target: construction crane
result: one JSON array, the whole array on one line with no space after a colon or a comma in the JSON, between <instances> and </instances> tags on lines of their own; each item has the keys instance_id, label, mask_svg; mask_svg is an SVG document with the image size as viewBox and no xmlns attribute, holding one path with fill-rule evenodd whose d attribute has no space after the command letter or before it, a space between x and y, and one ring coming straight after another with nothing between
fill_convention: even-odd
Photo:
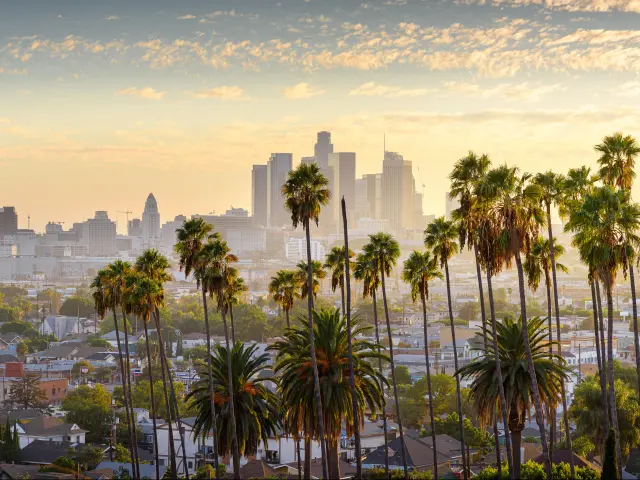
<instances>
[{"instance_id":1,"label":"construction crane","mask_svg":"<svg viewBox=\"0 0 640 480\"><path fill-rule=\"evenodd\" d=\"M122 213L126 214L127 224L128 226L129 220L129 215L133 213L130 211L117 211L117 213Z\"/></svg>"}]
</instances>

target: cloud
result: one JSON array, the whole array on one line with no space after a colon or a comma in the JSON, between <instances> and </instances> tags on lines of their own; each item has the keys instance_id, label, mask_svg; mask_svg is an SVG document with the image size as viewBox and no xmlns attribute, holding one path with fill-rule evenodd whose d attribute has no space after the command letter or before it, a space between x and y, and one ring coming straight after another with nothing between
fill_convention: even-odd
<instances>
[{"instance_id":1,"label":"cloud","mask_svg":"<svg viewBox=\"0 0 640 480\"><path fill-rule=\"evenodd\" d=\"M191 14L186 14L188 15L184 15L177 17L177 20L191 20L197 18L196 16Z\"/></svg>"},{"instance_id":2,"label":"cloud","mask_svg":"<svg viewBox=\"0 0 640 480\"><path fill-rule=\"evenodd\" d=\"M409 89L395 86L381 85L374 82L367 82L353 89L349 93L349 95L358 96L374 96L389 97L393 98L398 97L412 97L421 96L433 91L425 88Z\"/></svg>"},{"instance_id":3,"label":"cloud","mask_svg":"<svg viewBox=\"0 0 640 480\"><path fill-rule=\"evenodd\" d=\"M306 82L302 82L293 86L285 88L282 92L285 98L295 100L308 98L325 94L327 90L317 87L315 87Z\"/></svg>"},{"instance_id":4,"label":"cloud","mask_svg":"<svg viewBox=\"0 0 640 480\"><path fill-rule=\"evenodd\" d=\"M246 100L248 99L243 88L236 86L219 86L211 89L194 92L187 92L192 96L199 99L210 99L233 100Z\"/></svg>"},{"instance_id":5,"label":"cloud","mask_svg":"<svg viewBox=\"0 0 640 480\"><path fill-rule=\"evenodd\" d=\"M637 0L457 0L458 3L467 4L476 4L485 5L518 7L529 6L537 6L549 10L556 10L574 12L611 12L615 11L640 13L640 2Z\"/></svg>"},{"instance_id":6,"label":"cloud","mask_svg":"<svg viewBox=\"0 0 640 480\"><path fill-rule=\"evenodd\" d=\"M117 92L116 94L120 96L125 95L138 97L143 99L152 100L161 100L165 96L167 92L163 91L158 91L151 87L138 88L134 87L129 87L124 89Z\"/></svg>"},{"instance_id":7,"label":"cloud","mask_svg":"<svg viewBox=\"0 0 640 480\"><path fill-rule=\"evenodd\" d=\"M482 88L479 84L451 81L444 83L445 88L450 91L455 93L483 98L488 98L497 96L512 100L516 100L530 102L536 102L545 94L557 91L562 90L561 85L557 84L547 85L531 84L528 82L516 83L503 83L491 88Z\"/></svg>"},{"instance_id":8,"label":"cloud","mask_svg":"<svg viewBox=\"0 0 640 480\"><path fill-rule=\"evenodd\" d=\"M624 97L633 97L640 96L640 81L629 81L617 86L617 87L610 89L610 93L615 96Z\"/></svg>"},{"instance_id":9,"label":"cloud","mask_svg":"<svg viewBox=\"0 0 640 480\"><path fill-rule=\"evenodd\" d=\"M106 21L115 21L120 19L121 18L117 15L110 15L105 18Z\"/></svg>"}]
</instances>

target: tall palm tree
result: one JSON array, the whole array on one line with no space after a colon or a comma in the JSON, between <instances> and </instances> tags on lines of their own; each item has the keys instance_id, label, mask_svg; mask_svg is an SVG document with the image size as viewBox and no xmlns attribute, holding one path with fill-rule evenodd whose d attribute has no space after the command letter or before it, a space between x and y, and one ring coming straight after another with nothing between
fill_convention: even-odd
<instances>
[{"instance_id":1,"label":"tall palm tree","mask_svg":"<svg viewBox=\"0 0 640 480\"><path fill-rule=\"evenodd\" d=\"M127 375L123 382L127 381L128 389L122 389L125 395L128 390L129 400L130 418L133 423L135 416L133 410L133 406L131 382L130 350L129 345L129 328L128 330L125 309L126 279L131 271L131 265L127 262L117 261L108 265L106 270L108 281L108 296L111 300L111 306L114 317L114 321L117 329L117 308L120 308L123 320L123 330L126 350L125 363ZM134 423L131 424L134 449L134 455L132 459L135 464L136 473L139 475L139 461L137 449L137 438Z\"/></svg>"},{"instance_id":2,"label":"tall palm tree","mask_svg":"<svg viewBox=\"0 0 640 480\"><path fill-rule=\"evenodd\" d=\"M605 138L601 144L596 145L595 150L601 153L598 163L600 167L600 176L605 184L618 187L631 198L631 189L633 181L636 175L634 170L636 157L640 154L640 145L633 136L625 136L619 132ZM630 282L632 302L632 314L636 363L636 367L638 374L638 392L640 395L640 340L638 334L638 317L636 297L634 269L633 265L637 252L637 246L628 243L626 252Z\"/></svg>"},{"instance_id":3,"label":"tall palm tree","mask_svg":"<svg viewBox=\"0 0 640 480\"><path fill-rule=\"evenodd\" d=\"M368 254L362 253L357 255L354 267L354 278L363 283L363 298L372 297L376 344L378 349L382 348L380 340L377 306L376 292L380 285L380 277L377 258L370 253ZM382 395L383 405L383 429L386 443L388 433L386 411L386 398L384 392L384 383L381 382L380 387ZM385 451L385 478L389 480L389 452L387 448ZM378 370L380 375L383 375L382 358L378 358Z\"/></svg>"},{"instance_id":4,"label":"tall palm tree","mask_svg":"<svg viewBox=\"0 0 640 480\"><path fill-rule=\"evenodd\" d=\"M276 435L281 426L278 398L263 384L269 379L259 377L259 373L267 367L269 359L267 354L258 354L256 345L247 345L237 342L229 353L225 346L216 345L212 353L212 370L207 367L199 369L199 378L186 398L189 409L195 412L194 438L200 437L206 442L210 433L214 433L218 439L215 456L235 455L232 444L237 444L239 453L246 456L255 456L261 443L265 449L269 438ZM210 380L214 387L216 404L220 406L218 415L212 416L209 389ZM235 435L233 424L237 421L242 426ZM231 368L227 365L229 361L233 362ZM229 371L233 372L232 377L228 376ZM233 398L233 408L230 398Z\"/></svg>"},{"instance_id":5,"label":"tall palm tree","mask_svg":"<svg viewBox=\"0 0 640 480\"><path fill-rule=\"evenodd\" d=\"M393 342L387 301L385 277L390 275L397 262L400 255L400 248L398 242L389 234L381 232L369 236L370 242L364 248L365 254L375 259L380 276L389 345L390 366L398 426L401 443L404 474L405 480L408 478L408 472L407 455L401 416L395 371L395 366L393 350Z\"/></svg>"},{"instance_id":6,"label":"tall palm tree","mask_svg":"<svg viewBox=\"0 0 640 480\"><path fill-rule=\"evenodd\" d=\"M175 232L177 240L174 249L179 256L180 271L184 271L186 277L193 273L198 285L201 289L206 332L207 364L210 410L212 417L212 424L216 424L216 415L211 368L211 345L210 328L207 301L207 292L204 278L208 270L208 265L205 258L200 254L206 242L219 237L218 233L213 233L213 227L201 218L194 218L184 222L182 227ZM216 479L219 479L219 465L217 453L214 456L214 467ZM213 451L217 452L217 432L213 428L212 433Z\"/></svg>"},{"instance_id":7,"label":"tall palm tree","mask_svg":"<svg viewBox=\"0 0 640 480\"><path fill-rule=\"evenodd\" d=\"M346 314L345 299L345 251L344 247L335 246L326 254L324 268L330 272L331 280L331 286L333 293L339 286L341 295L341 303L343 315ZM349 254L350 259L355 255L350 249Z\"/></svg>"},{"instance_id":8,"label":"tall palm tree","mask_svg":"<svg viewBox=\"0 0 640 480\"><path fill-rule=\"evenodd\" d=\"M163 298L162 290L158 283L148 277L143 276L138 273L131 273L127 278L127 285L126 302L129 306L131 313L143 322L144 330L147 367L150 389L150 398L151 414L153 425L154 442L157 446L157 427L156 423L157 409L155 403L154 385L155 381L152 370L153 363L149 343L148 324L155 311L156 307L163 302ZM172 475L178 476L175 463L175 456L170 459L171 471ZM171 413L167 396L165 394L165 402L167 410L168 422L171 423ZM156 475L160 467L156 467ZM160 350L162 350L162 344L160 343Z\"/></svg>"},{"instance_id":9,"label":"tall palm tree","mask_svg":"<svg viewBox=\"0 0 640 480\"><path fill-rule=\"evenodd\" d=\"M493 338L488 342L490 350L469 364L461 368L457 373L460 377L471 379L470 397L473 401L475 411L484 423L492 421L501 402L493 346L497 343L503 381L503 387L509 407L509 421L506 426L510 430L515 453L520 451L521 435L525 425L525 421L533 402L533 379L528 367L528 352L523 332L525 328L528 332L529 344L533 356L534 374L540 393L541 401L554 407L561 392L561 381L568 378L569 371L562 356L549 353L547 336L543 318L536 317L526 321L520 319L516 321L506 317L497 327L497 342ZM520 455L516 454L514 458L513 478L520 478Z\"/></svg>"},{"instance_id":10,"label":"tall palm tree","mask_svg":"<svg viewBox=\"0 0 640 480\"><path fill-rule=\"evenodd\" d=\"M429 296L429 282L434 279L443 279L442 273L438 270L436 258L432 256L428 250L423 253L419 251L413 251L404 263L403 276L403 280L411 286L411 295L413 302L419 297L422 304L423 315L426 369L427 383L427 387L429 398L429 407L433 452L434 477L437 479L438 475L437 470L437 454L434 411L429 357L427 316L426 301Z\"/></svg>"},{"instance_id":11,"label":"tall palm tree","mask_svg":"<svg viewBox=\"0 0 640 480\"><path fill-rule=\"evenodd\" d=\"M298 277L296 276L296 272L288 270L279 270L274 277L271 278L268 288L273 300L281 306L285 313L287 328L290 328L290 322L289 313L293 307L296 299L300 297L300 290L301 286Z\"/></svg>"},{"instance_id":12,"label":"tall palm tree","mask_svg":"<svg viewBox=\"0 0 640 480\"><path fill-rule=\"evenodd\" d=\"M547 475L551 479L552 473L542 407L534 371L533 359L530 352L528 331L525 327L527 318L524 274L522 263L521 252L527 253L531 246L532 240L537 238L540 226L544 221L544 212L540 206L541 190L538 186L530 182L530 174L519 175L517 168L504 165L488 172L485 193L493 201L492 213L496 221L496 235L504 253L504 261L509 268L515 258L520 298L520 312L523 319L523 335L527 352L528 367L532 378L532 390L536 415L536 421L540 431L542 451Z\"/></svg>"},{"instance_id":13,"label":"tall palm tree","mask_svg":"<svg viewBox=\"0 0 640 480\"><path fill-rule=\"evenodd\" d=\"M229 331L227 321L228 305L226 300L228 296L227 291L231 274L232 264L238 261L237 257L231 253L230 249L225 241L216 239L207 243L203 248L200 254L207 269L202 280L211 297L215 297L217 308L222 317L224 330L226 349L228 357L227 364L229 385L228 389L229 397L230 422L233 458L233 468L235 478L240 478L240 460L239 447L237 441L234 397L234 390L231 383L233 376L232 368L233 364L231 357L232 347L229 338Z\"/></svg>"},{"instance_id":14,"label":"tall palm tree","mask_svg":"<svg viewBox=\"0 0 640 480\"><path fill-rule=\"evenodd\" d=\"M307 292L313 292L313 283L311 251L310 225L313 220L318 225L321 208L328 204L331 196L328 180L321 172L317 164L300 164L296 169L290 172L287 180L282 187L282 194L285 199L285 207L291 214L292 224L295 229L300 223L305 231L307 252ZM322 462L323 478L328 478L326 446L324 442L324 420L322 414L322 401L316 355L315 353L314 328L309 328L312 367L313 369L319 438L321 439ZM309 322L313 322L313 295L307 295L308 301L308 316Z\"/></svg>"},{"instance_id":15,"label":"tall palm tree","mask_svg":"<svg viewBox=\"0 0 640 480\"><path fill-rule=\"evenodd\" d=\"M581 257L587 265L592 264L603 284L607 298L608 316L607 367L609 406L612 427L619 439L619 431L615 400L614 371L612 348L613 344L613 291L616 275L620 268L624 269L627 265L627 244L637 244L638 238L635 233L640 226L640 207L630 202L627 193L621 190L616 191L609 185L596 188L585 196L582 205L573 211L564 230L574 233L573 244L578 247ZM621 473L621 454L619 441L617 441L618 469Z\"/></svg>"},{"instance_id":16,"label":"tall palm tree","mask_svg":"<svg viewBox=\"0 0 640 480\"><path fill-rule=\"evenodd\" d=\"M313 295L313 299L316 299L320 291L320 281L326 278L326 273L321 262L314 259L311 263L311 268L309 268L307 262L302 261L297 264L296 271L297 278L300 286L300 298L307 298L307 293L309 290L309 284L307 280L309 269L311 272L311 276L312 280L310 284Z\"/></svg>"},{"instance_id":17,"label":"tall palm tree","mask_svg":"<svg viewBox=\"0 0 640 480\"><path fill-rule=\"evenodd\" d=\"M239 304L242 297L248 290L243 278L239 276L239 271L234 268L230 268L228 274L228 279L225 291L225 301L229 313L232 336L232 341L235 345L236 340L235 337L235 333L233 311L233 306Z\"/></svg>"},{"instance_id":18,"label":"tall palm tree","mask_svg":"<svg viewBox=\"0 0 640 480\"><path fill-rule=\"evenodd\" d=\"M327 441L329 448L329 478L340 478L338 446L344 422L348 436L353 435L354 417L362 424L365 409L375 413L383 408L382 392L380 386L387 381L374 367L371 362L377 359L386 360L386 356L380 353L376 345L364 339L354 339L359 335L368 333L370 327L359 326L358 319L353 318L353 369L356 387L357 412L355 416L352 404L347 353L348 347L348 331L346 318L340 314L339 309L314 311L315 349L319 357L323 358L323 367L321 371L321 386L324 396L333 400L323 404L322 414L325 422ZM309 411L314 409L315 400L312 386L313 378L310 359L309 330L311 323L301 318L300 325L287 330L283 339L276 342L269 348L277 353L275 369L280 375L280 390L282 401L286 408L287 422L303 420ZM297 429L302 429L303 425L297 424ZM299 409L303 410L304 414L298 414Z\"/></svg>"},{"instance_id":19,"label":"tall palm tree","mask_svg":"<svg viewBox=\"0 0 640 480\"><path fill-rule=\"evenodd\" d=\"M556 321L558 345L561 350L561 335L559 305L558 297L557 268L555 257L556 254L552 226L551 208L552 204L558 205L562 200L564 178L560 175L556 174L551 171L537 174L532 181L540 188L541 194L540 199L546 210L546 219L548 234L548 248L553 284L554 303L556 315ZM568 409L564 382L562 382L562 399L564 424L566 435L567 446L570 453L570 468L573 476L575 476L575 464L573 455L572 442L570 434L569 425ZM555 424L555 414L553 421Z\"/></svg>"},{"instance_id":20,"label":"tall palm tree","mask_svg":"<svg viewBox=\"0 0 640 480\"><path fill-rule=\"evenodd\" d=\"M109 286L109 273L106 269L99 270L90 287L92 292L96 312L103 320L111 307L114 315L114 320L119 363L122 381L123 394L127 426L129 437L129 449L135 476L137 473L135 469L136 450L134 438L135 432L130 413L131 395L127 380L130 376L130 372L127 368L122 351L122 345L120 341L119 328L117 321L116 309L113 303L112 291ZM156 460L156 464L158 455L156 442L154 446ZM123 323L125 329L127 328L126 323ZM157 474L159 477L159 470Z\"/></svg>"},{"instance_id":21,"label":"tall palm tree","mask_svg":"<svg viewBox=\"0 0 640 480\"><path fill-rule=\"evenodd\" d=\"M152 316L153 316L159 343L160 345L164 345L162 328L160 320L160 313L159 306L164 305L164 284L171 279L168 270L170 266L168 260L155 249L147 249L136 259L135 266L136 271L156 282L160 287L161 299L156 305ZM172 373L166 355L165 349L161 347L160 352L163 392L166 404L173 404L174 416L177 422L181 445L183 465L187 480L189 479L188 466L186 452L186 444L179 410L178 409ZM168 427L171 434L172 426L170 422ZM167 378L169 381L169 393L167 389Z\"/></svg>"},{"instance_id":22,"label":"tall palm tree","mask_svg":"<svg viewBox=\"0 0 640 480\"><path fill-rule=\"evenodd\" d=\"M447 221L443 216L434 220L427 228L425 232L425 244L433 253L435 261L445 270L445 278L447 289L447 297L454 356L454 368L458 371L458 354L452 305L452 300L448 262L458 251L458 245L456 241L458 234L455 223L451 221ZM461 392L460 387L460 379L456 376L456 385L457 411L459 419L459 427L461 439L461 443L464 478L467 479L469 475L469 463L466 454L463 421Z\"/></svg>"}]
</instances>

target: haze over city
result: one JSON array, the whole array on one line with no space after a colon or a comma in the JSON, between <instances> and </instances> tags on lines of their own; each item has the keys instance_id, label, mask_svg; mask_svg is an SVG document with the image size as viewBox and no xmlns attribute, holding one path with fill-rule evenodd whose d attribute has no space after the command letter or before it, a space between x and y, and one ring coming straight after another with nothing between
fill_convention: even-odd
<instances>
[{"instance_id":1,"label":"haze over city","mask_svg":"<svg viewBox=\"0 0 640 480\"><path fill-rule=\"evenodd\" d=\"M566 2L377 0L365 2L282 0L264 1L106 2L87 5L82 2L64 0L52 2L13 2L3 7L0 19L0 159L4 204L16 205L22 214L20 227L26 228L26 214L31 216L31 227L41 231L49 220L71 222L91 217L94 210L128 211L143 203L149 191L155 192L168 219L178 214L223 212L232 205L250 209L250 165L266 162L272 152L292 152L295 164L312 152L316 131L330 130L338 150L358 153L358 175L380 171L385 131L389 150L398 152L421 168L425 188L424 209L428 213L444 214L443 185L451 165L469 149L490 153L496 162L510 162L535 173L559 164L572 167L593 159L592 147L603 134L637 126L638 81L637 8L633 2L593 1Z\"/></svg>"}]
</instances>

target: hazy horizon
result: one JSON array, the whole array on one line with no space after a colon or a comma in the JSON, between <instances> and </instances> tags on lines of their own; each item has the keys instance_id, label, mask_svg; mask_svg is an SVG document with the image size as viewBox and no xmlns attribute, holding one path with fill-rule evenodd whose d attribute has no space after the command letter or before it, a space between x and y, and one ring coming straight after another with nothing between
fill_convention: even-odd
<instances>
[{"instance_id":1,"label":"hazy horizon","mask_svg":"<svg viewBox=\"0 0 640 480\"><path fill-rule=\"evenodd\" d=\"M454 162L469 150L489 154L495 163L509 162L531 173L551 169L560 172L579 165L596 166L593 145L616 130L637 136L640 56L639 4L632 0L460 0L456 1L382 0L360 1L313 0L157 1L91 3L67 1L26 1L0 6L0 206L16 206L21 229L31 215L31 227L41 231L48 221L80 222L93 216L94 210L107 210L122 232L127 210L139 218L149 191L157 198L163 223L178 214L221 213L232 206L250 209L251 165L266 163L271 152L292 152L295 166L302 156L312 155L317 130L331 130L335 151L357 152L357 175L381 171L384 132L388 150L398 152L413 163L416 183L425 183L424 213L443 215L447 176Z\"/></svg>"}]
</instances>

